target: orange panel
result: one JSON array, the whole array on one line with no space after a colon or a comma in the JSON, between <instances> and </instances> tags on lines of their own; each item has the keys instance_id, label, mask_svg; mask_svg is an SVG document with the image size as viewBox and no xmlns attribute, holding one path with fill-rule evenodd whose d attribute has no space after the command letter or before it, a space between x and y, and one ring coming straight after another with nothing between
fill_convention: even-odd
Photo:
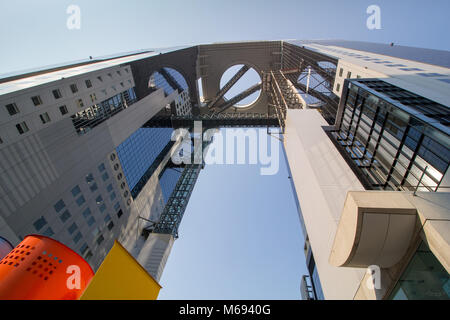
<instances>
[{"instance_id":1,"label":"orange panel","mask_svg":"<svg viewBox=\"0 0 450 320\"><path fill-rule=\"evenodd\" d=\"M39 235L29 235L15 248L5 257L0 262L0 300L68 300L77 299L80 297L94 275L93 271L87 262L79 255L71 249L59 242L47 237Z\"/></svg>"}]
</instances>

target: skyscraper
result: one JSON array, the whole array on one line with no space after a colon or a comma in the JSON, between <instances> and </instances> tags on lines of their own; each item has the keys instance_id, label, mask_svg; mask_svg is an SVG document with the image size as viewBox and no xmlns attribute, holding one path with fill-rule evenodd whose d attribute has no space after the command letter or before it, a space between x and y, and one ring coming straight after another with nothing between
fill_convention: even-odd
<instances>
[{"instance_id":1,"label":"skyscraper","mask_svg":"<svg viewBox=\"0 0 450 320\"><path fill-rule=\"evenodd\" d=\"M159 51L149 50L35 71L0 79L0 187L0 235L16 245L26 234L39 233L53 237L79 252L96 270L116 239L159 281L190 197L203 163L175 165L170 158L179 152L181 140L172 137L173 129L194 127L194 121L202 121L203 129L223 127L276 127L280 129L305 242L305 251L311 282L311 294L317 299L449 298L449 203L448 186L449 142L448 119L450 75L449 69L450 53L431 50L341 41L264 41L256 42L210 44ZM254 69L262 80L234 97L224 97L249 69ZM224 85L219 83L228 67L243 65ZM238 102L257 93L254 103L239 107Z\"/></svg>"}]
</instances>

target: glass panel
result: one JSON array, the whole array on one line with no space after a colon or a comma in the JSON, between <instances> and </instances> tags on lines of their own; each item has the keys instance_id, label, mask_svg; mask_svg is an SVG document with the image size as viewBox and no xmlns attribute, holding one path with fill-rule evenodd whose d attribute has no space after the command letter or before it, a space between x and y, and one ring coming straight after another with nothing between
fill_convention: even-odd
<instances>
[{"instance_id":1,"label":"glass panel","mask_svg":"<svg viewBox=\"0 0 450 320\"><path fill-rule=\"evenodd\" d=\"M390 298L394 300L446 300L450 299L450 281L449 274L433 254L425 243L423 242L411 260L407 268L398 282Z\"/></svg>"}]
</instances>

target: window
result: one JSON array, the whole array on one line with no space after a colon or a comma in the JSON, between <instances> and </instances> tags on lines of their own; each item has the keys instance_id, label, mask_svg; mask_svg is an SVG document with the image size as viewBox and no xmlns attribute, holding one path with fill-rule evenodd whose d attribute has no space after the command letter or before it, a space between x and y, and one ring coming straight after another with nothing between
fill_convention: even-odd
<instances>
[{"instance_id":1,"label":"window","mask_svg":"<svg viewBox=\"0 0 450 320\"><path fill-rule=\"evenodd\" d=\"M86 252L89 248L87 244L88 243L85 243L81 246L80 251L81 255L85 254Z\"/></svg>"},{"instance_id":2,"label":"window","mask_svg":"<svg viewBox=\"0 0 450 320\"><path fill-rule=\"evenodd\" d=\"M41 97L39 96L34 96L32 97L31 98L31 99L34 105L37 106L41 105L43 103Z\"/></svg>"},{"instance_id":3,"label":"window","mask_svg":"<svg viewBox=\"0 0 450 320\"><path fill-rule=\"evenodd\" d=\"M99 208L100 212L102 212L103 213L106 209L106 205L104 204L102 204Z\"/></svg>"},{"instance_id":4,"label":"window","mask_svg":"<svg viewBox=\"0 0 450 320\"><path fill-rule=\"evenodd\" d=\"M424 71L423 69L415 68L400 68L400 70L405 71Z\"/></svg>"},{"instance_id":5,"label":"window","mask_svg":"<svg viewBox=\"0 0 450 320\"><path fill-rule=\"evenodd\" d=\"M91 94L90 95L91 101L94 102L97 100L95 93Z\"/></svg>"},{"instance_id":6,"label":"window","mask_svg":"<svg viewBox=\"0 0 450 320\"><path fill-rule=\"evenodd\" d=\"M79 241L82 237L82 236L81 232L78 232L73 239L74 243L78 243Z\"/></svg>"},{"instance_id":7,"label":"window","mask_svg":"<svg viewBox=\"0 0 450 320\"><path fill-rule=\"evenodd\" d=\"M121 72L119 70L117 71L116 71L119 76L121 76Z\"/></svg>"},{"instance_id":8,"label":"window","mask_svg":"<svg viewBox=\"0 0 450 320\"><path fill-rule=\"evenodd\" d=\"M126 73L130 73L129 72L128 68L126 68L124 69Z\"/></svg>"},{"instance_id":9,"label":"window","mask_svg":"<svg viewBox=\"0 0 450 320\"><path fill-rule=\"evenodd\" d=\"M107 213L104 219L104 222L107 223L110 221L111 221L111 216L108 214Z\"/></svg>"},{"instance_id":10,"label":"window","mask_svg":"<svg viewBox=\"0 0 450 320\"><path fill-rule=\"evenodd\" d=\"M96 227L92 232L93 237L97 237L101 232L99 227Z\"/></svg>"},{"instance_id":11,"label":"window","mask_svg":"<svg viewBox=\"0 0 450 320\"><path fill-rule=\"evenodd\" d=\"M55 99L58 99L62 97L62 95L59 89L56 89L52 91L53 95Z\"/></svg>"},{"instance_id":12,"label":"window","mask_svg":"<svg viewBox=\"0 0 450 320\"><path fill-rule=\"evenodd\" d=\"M122 173L119 173L117 176L118 181L119 180L122 179L123 176Z\"/></svg>"},{"instance_id":13,"label":"window","mask_svg":"<svg viewBox=\"0 0 450 320\"><path fill-rule=\"evenodd\" d=\"M87 222L88 226L92 226L95 222L95 221L94 217L91 216L88 220Z\"/></svg>"},{"instance_id":14,"label":"window","mask_svg":"<svg viewBox=\"0 0 450 320\"><path fill-rule=\"evenodd\" d=\"M16 124L17 131L18 129L19 134L23 134L29 131L29 129L26 123L27 122L22 122L18 124Z\"/></svg>"},{"instance_id":15,"label":"window","mask_svg":"<svg viewBox=\"0 0 450 320\"><path fill-rule=\"evenodd\" d=\"M113 77L111 73L108 73L108 75L112 80Z\"/></svg>"},{"instance_id":16,"label":"window","mask_svg":"<svg viewBox=\"0 0 450 320\"><path fill-rule=\"evenodd\" d=\"M43 233L44 236L46 236L50 237L54 235L54 232L51 227L48 227Z\"/></svg>"},{"instance_id":17,"label":"window","mask_svg":"<svg viewBox=\"0 0 450 320\"><path fill-rule=\"evenodd\" d=\"M437 73L416 73L419 75L425 77L444 77L445 75Z\"/></svg>"},{"instance_id":18,"label":"window","mask_svg":"<svg viewBox=\"0 0 450 320\"><path fill-rule=\"evenodd\" d=\"M77 102L77 106L80 108L84 107L84 104L82 99L78 99Z\"/></svg>"},{"instance_id":19,"label":"window","mask_svg":"<svg viewBox=\"0 0 450 320\"><path fill-rule=\"evenodd\" d=\"M87 217L91 216L91 212L90 208L88 208L84 210L83 213L82 213L85 218L89 218Z\"/></svg>"},{"instance_id":20,"label":"window","mask_svg":"<svg viewBox=\"0 0 450 320\"><path fill-rule=\"evenodd\" d=\"M58 201L54 206L56 212L60 212L65 206L65 204L63 200L62 199Z\"/></svg>"},{"instance_id":21,"label":"window","mask_svg":"<svg viewBox=\"0 0 450 320\"><path fill-rule=\"evenodd\" d=\"M89 174L85 177L86 182L89 184L94 181L94 178L92 174L91 173Z\"/></svg>"},{"instance_id":22,"label":"window","mask_svg":"<svg viewBox=\"0 0 450 320\"><path fill-rule=\"evenodd\" d=\"M74 223L67 229L70 234L73 234L78 228L76 224L77 223Z\"/></svg>"},{"instance_id":23,"label":"window","mask_svg":"<svg viewBox=\"0 0 450 320\"><path fill-rule=\"evenodd\" d=\"M60 219L64 224L71 216L70 212L67 209L62 215L61 213Z\"/></svg>"},{"instance_id":24,"label":"window","mask_svg":"<svg viewBox=\"0 0 450 320\"><path fill-rule=\"evenodd\" d=\"M109 184L107 187L107 191L110 192L114 189L113 188L112 184Z\"/></svg>"},{"instance_id":25,"label":"window","mask_svg":"<svg viewBox=\"0 0 450 320\"><path fill-rule=\"evenodd\" d=\"M97 79L101 82L103 82L103 80L101 76L98 76Z\"/></svg>"},{"instance_id":26,"label":"window","mask_svg":"<svg viewBox=\"0 0 450 320\"><path fill-rule=\"evenodd\" d=\"M43 226L47 224L47 223L46 219L42 216L40 218L36 220L33 224L35 228L37 231L41 230Z\"/></svg>"},{"instance_id":27,"label":"window","mask_svg":"<svg viewBox=\"0 0 450 320\"><path fill-rule=\"evenodd\" d=\"M96 241L99 246L104 240L104 239L103 235L100 235L97 239Z\"/></svg>"},{"instance_id":28,"label":"window","mask_svg":"<svg viewBox=\"0 0 450 320\"><path fill-rule=\"evenodd\" d=\"M343 73L343 68L340 68L339 75L339 77L342 77Z\"/></svg>"},{"instance_id":29,"label":"window","mask_svg":"<svg viewBox=\"0 0 450 320\"><path fill-rule=\"evenodd\" d=\"M349 71L347 74L347 79L351 78L352 73Z\"/></svg>"},{"instance_id":30,"label":"window","mask_svg":"<svg viewBox=\"0 0 450 320\"><path fill-rule=\"evenodd\" d=\"M64 105L62 106L60 106L59 109L62 115L64 115L68 113L68 110L66 106Z\"/></svg>"},{"instance_id":31,"label":"window","mask_svg":"<svg viewBox=\"0 0 450 320\"><path fill-rule=\"evenodd\" d=\"M114 227L114 224L112 220L107 226L109 231L110 230Z\"/></svg>"},{"instance_id":32,"label":"window","mask_svg":"<svg viewBox=\"0 0 450 320\"><path fill-rule=\"evenodd\" d=\"M110 199L112 202L116 197L116 195L114 191L112 194L111 192Z\"/></svg>"},{"instance_id":33,"label":"window","mask_svg":"<svg viewBox=\"0 0 450 320\"><path fill-rule=\"evenodd\" d=\"M123 214L122 210L119 210L117 213L117 217L120 218Z\"/></svg>"},{"instance_id":34,"label":"window","mask_svg":"<svg viewBox=\"0 0 450 320\"><path fill-rule=\"evenodd\" d=\"M90 187L91 192L95 192L98 188L97 184L94 182Z\"/></svg>"},{"instance_id":35,"label":"window","mask_svg":"<svg viewBox=\"0 0 450 320\"><path fill-rule=\"evenodd\" d=\"M105 172L102 176L103 181L105 181L109 179L109 176L107 172Z\"/></svg>"},{"instance_id":36,"label":"window","mask_svg":"<svg viewBox=\"0 0 450 320\"><path fill-rule=\"evenodd\" d=\"M105 170L105 166L103 163L99 165L98 168L99 171L102 172Z\"/></svg>"},{"instance_id":37,"label":"window","mask_svg":"<svg viewBox=\"0 0 450 320\"><path fill-rule=\"evenodd\" d=\"M76 203L79 205L77 206L82 206L85 202L85 200L84 196L80 196L76 201Z\"/></svg>"},{"instance_id":38,"label":"window","mask_svg":"<svg viewBox=\"0 0 450 320\"><path fill-rule=\"evenodd\" d=\"M87 261L91 260L90 259L93 255L91 251L89 250L85 256L85 260Z\"/></svg>"},{"instance_id":39,"label":"window","mask_svg":"<svg viewBox=\"0 0 450 320\"><path fill-rule=\"evenodd\" d=\"M88 79L89 80L85 80L85 83L87 88L91 88L92 86L92 84L90 80Z\"/></svg>"},{"instance_id":40,"label":"window","mask_svg":"<svg viewBox=\"0 0 450 320\"><path fill-rule=\"evenodd\" d=\"M116 211L120 209L120 204L118 201L114 206L114 208Z\"/></svg>"},{"instance_id":41,"label":"window","mask_svg":"<svg viewBox=\"0 0 450 320\"><path fill-rule=\"evenodd\" d=\"M102 196L99 195L96 199L96 202L99 206L99 204L103 203L103 199Z\"/></svg>"},{"instance_id":42,"label":"window","mask_svg":"<svg viewBox=\"0 0 450 320\"><path fill-rule=\"evenodd\" d=\"M111 153L110 160L113 161L116 159L116 155L113 153L112 155Z\"/></svg>"},{"instance_id":43,"label":"window","mask_svg":"<svg viewBox=\"0 0 450 320\"><path fill-rule=\"evenodd\" d=\"M16 114L20 112L16 104L14 103L10 103L12 104L8 104L5 106L8 112L11 116Z\"/></svg>"},{"instance_id":44,"label":"window","mask_svg":"<svg viewBox=\"0 0 450 320\"><path fill-rule=\"evenodd\" d=\"M117 171L119 169L119 165L117 162L114 166L114 170Z\"/></svg>"},{"instance_id":45,"label":"window","mask_svg":"<svg viewBox=\"0 0 450 320\"><path fill-rule=\"evenodd\" d=\"M336 91L339 92L340 90L340 84L339 82L336 86Z\"/></svg>"},{"instance_id":46,"label":"window","mask_svg":"<svg viewBox=\"0 0 450 320\"><path fill-rule=\"evenodd\" d=\"M390 67L408 67L406 65L400 64L388 64L385 66Z\"/></svg>"},{"instance_id":47,"label":"window","mask_svg":"<svg viewBox=\"0 0 450 320\"><path fill-rule=\"evenodd\" d=\"M72 92L73 94L74 92L74 94L78 92L78 89L76 84L72 84L71 83L70 88Z\"/></svg>"},{"instance_id":48,"label":"window","mask_svg":"<svg viewBox=\"0 0 450 320\"><path fill-rule=\"evenodd\" d=\"M51 120L47 112L46 112L42 114L39 115L41 116L39 116L43 124L45 124L51 121Z\"/></svg>"},{"instance_id":49,"label":"window","mask_svg":"<svg viewBox=\"0 0 450 320\"><path fill-rule=\"evenodd\" d=\"M71 192L74 197L78 195L81 191L80 187L78 185L74 187L71 191Z\"/></svg>"}]
</instances>

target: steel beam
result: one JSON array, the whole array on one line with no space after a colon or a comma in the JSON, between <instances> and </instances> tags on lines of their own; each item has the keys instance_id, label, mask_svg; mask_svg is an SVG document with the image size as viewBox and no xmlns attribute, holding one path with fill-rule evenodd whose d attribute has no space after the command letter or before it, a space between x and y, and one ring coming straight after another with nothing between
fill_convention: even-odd
<instances>
[{"instance_id":1,"label":"steel beam","mask_svg":"<svg viewBox=\"0 0 450 320\"><path fill-rule=\"evenodd\" d=\"M251 68L245 65L225 84L225 85L216 95L214 99L208 104L208 108L212 108L217 102L218 100L222 98L241 77Z\"/></svg>"},{"instance_id":2,"label":"steel beam","mask_svg":"<svg viewBox=\"0 0 450 320\"><path fill-rule=\"evenodd\" d=\"M229 100L225 103L218 107L216 112L214 113L220 113L226 110L230 107L231 107L240 101L244 99L262 88L262 83L259 83L249 88L236 96Z\"/></svg>"},{"instance_id":3,"label":"steel beam","mask_svg":"<svg viewBox=\"0 0 450 320\"><path fill-rule=\"evenodd\" d=\"M158 222L152 231L154 233L170 234L174 236L174 238L178 238L178 229L197 180L202 168L202 164L188 164L184 169L174 189L165 206Z\"/></svg>"},{"instance_id":4,"label":"steel beam","mask_svg":"<svg viewBox=\"0 0 450 320\"><path fill-rule=\"evenodd\" d=\"M212 114L181 116L156 116L142 126L148 128L162 127L178 129L176 128L183 128L192 129L195 121L201 121L203 129L226 127L279 127L276 115L272 115L257 113L223 113L219 114Z\"/></svg>"},{"instance_id":5,"label":"steel beam","mask_svg":"<svg viewBox=\"0 0 450 320\"><path fill-rule=\"evenodd\" d=\"M163 68L162 67L159 71L169 84L174 90L178 90L178 93L180 93L184 91L184 90L181 86L172 75Z\"/></svg>"}]
</instances>

